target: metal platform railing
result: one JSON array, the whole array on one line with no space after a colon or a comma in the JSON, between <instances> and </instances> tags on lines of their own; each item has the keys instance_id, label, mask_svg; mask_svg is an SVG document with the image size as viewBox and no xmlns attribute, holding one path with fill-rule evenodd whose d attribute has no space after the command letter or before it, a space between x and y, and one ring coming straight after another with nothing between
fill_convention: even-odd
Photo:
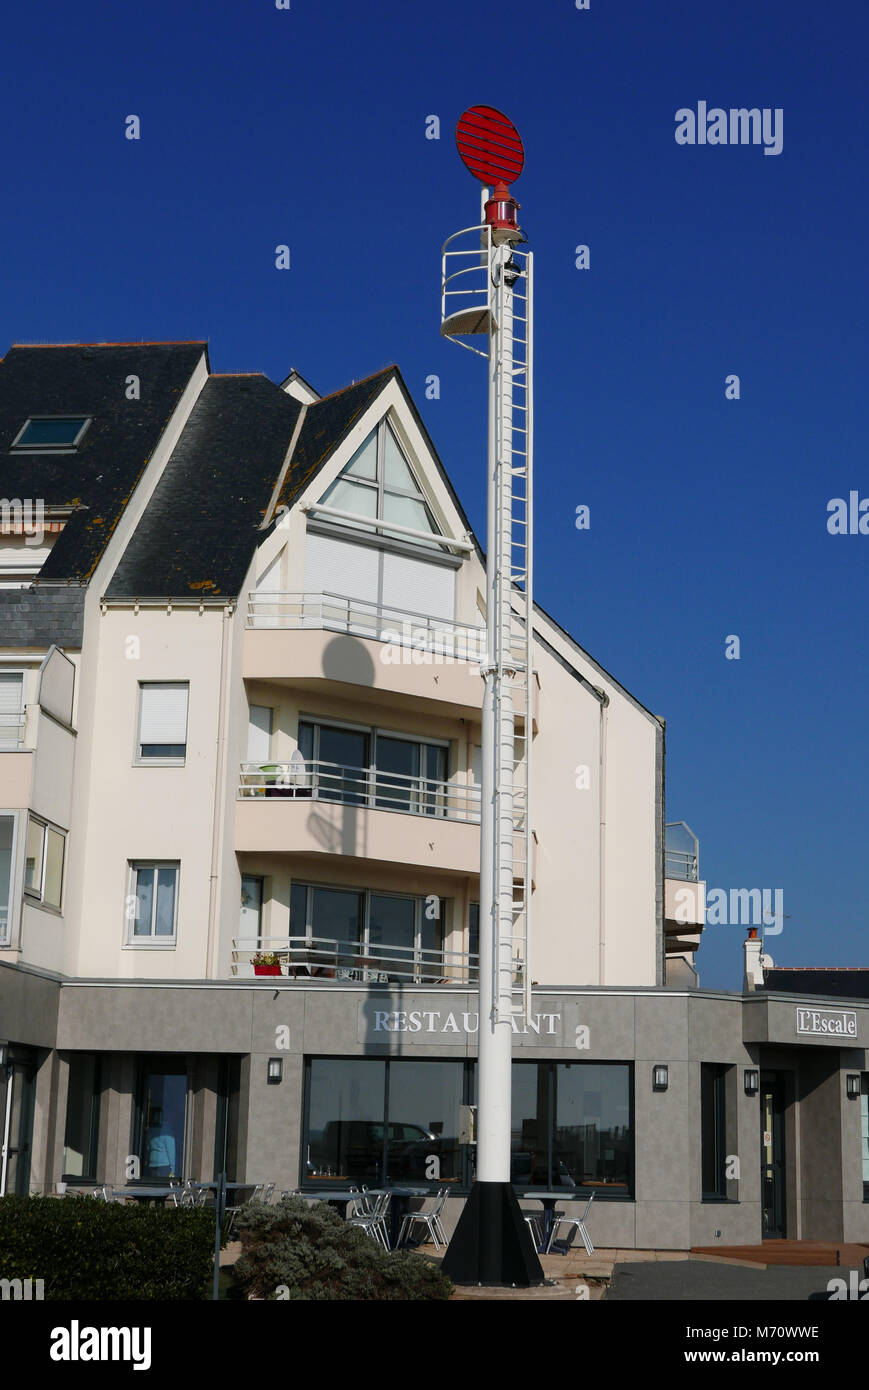
<instances>
[{"instance_id":1,"label":"metal platform railing","mask_svg":"<svg viewBox=\"0 0 869 1390\"><path fill-rule=\"evenodd\" d=\"M240 967L250 967L253 955L271 953L278 957L282 976L290 978L331 980L339 982L456 984L476 981L479 962L477 954L401 946L389 943L357 942L302 935L279 937L260 937L255 940L235 939L232 944L232 974L237 975Z\"/></svg>"},{"instance_id":2,"label":"metal platform railing","mask_svg":"<svg viewBox=\"0 0 869 1390\"><path fill-rule=\"evenodd\" d=\"M325 802L478 823L480 819L480 789L476 784L434 780L423 775L414 776L389 772L372 767L351 767L321 760L293 762L242 763L237 793L238 799L259 798L287 798ZM515 822L517 831L524 826L524 789L516 788Z\"/></svg>"}]
</instances>

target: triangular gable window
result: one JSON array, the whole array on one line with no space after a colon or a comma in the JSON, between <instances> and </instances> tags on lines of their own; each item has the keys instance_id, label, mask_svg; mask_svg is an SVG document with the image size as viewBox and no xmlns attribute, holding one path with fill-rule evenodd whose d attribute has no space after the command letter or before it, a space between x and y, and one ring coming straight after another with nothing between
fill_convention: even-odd
<instances>
[{"instance_id":1,"label":"triangular gable window","mask_svg":"<svg viewBox=\"0 0 869 1390\"><path fill-rule=\"evenodd\" d=\"M333 482L321 499L321 505L352 513L358 518L367 517L436 536L441 535L414 475L389 424L384 419L364 441L337 479ZM409 543L440 549L438 542L383 526L375 533ZM342 524L374 533L376 528L360 521L334 518Z\"/></svg>"}]
</instances>

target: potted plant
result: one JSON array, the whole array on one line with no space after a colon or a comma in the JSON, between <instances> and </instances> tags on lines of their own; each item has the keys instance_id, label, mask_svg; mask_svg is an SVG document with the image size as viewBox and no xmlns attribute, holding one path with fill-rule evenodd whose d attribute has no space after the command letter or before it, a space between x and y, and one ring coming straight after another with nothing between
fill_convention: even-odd
<instances>
[{"instance_id":1,"label":"potted plant","mask_svg":"<svg viewBox=\"0 0 869 1390\"><path fill-rule=\"evenodd\" d=\"M274 952L255 953L251 959L255 976L281 976L281 964L278 956Z\"/></svg>"}]
</instances>

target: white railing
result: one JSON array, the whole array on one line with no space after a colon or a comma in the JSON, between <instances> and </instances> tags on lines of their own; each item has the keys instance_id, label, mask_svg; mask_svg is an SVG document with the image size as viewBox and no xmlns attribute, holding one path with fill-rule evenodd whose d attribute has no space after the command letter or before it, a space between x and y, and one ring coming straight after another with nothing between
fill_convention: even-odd
<instances>
[{"instance_id":1,"label":"white railing","mask_svg":"<svg viewBox=\"0 0 869 1390\"><path fill-rule=\"evenodd\" d=\"M241 764L237 798L286 798L332 802L345 805L479 823L480 817L480 789L477 785L438 781L422 775L412 776L371 768L350 767L320 760L259 764L248 762ZM517 787L514 796L517 831L524 823L524 788Z\"/></svg>"},{"instance_id":2,"label":"white railing","mask_svg":"<svg viewBox=\"0 0 869 1390\"><path fill-rule=\"evenodd\" d=\"M665 877L690 882L697 882L699 875L698 856L690 852L668 849L665 852Z\"/></svg>"},{"instance_id":3,"label":"white railing","mask_svg":"<svg viewBox=\"0 0 869 1390\"><path fill-rule=\"evenodd\" d=\"M26 724L27 718L26 713L16 714L0 714L0 751L8 751L20 749L24 745Z\"/></svg>"},{"instance_id":4,"label":"white railing","mask_svg":"<svg viewBox=\"0 0 869 1390\"><path fill-rule=\"evenodd\" d=\"M414 651L435 653L446 664L465 661L479 665L485 659L486 629L482 626L457 624L449 620L335 593L252 592L248 596L246 627L258 629L326 629L386 642L408 649L408 665ZM517 657L524 654L517 643Z\"/></svg>"},{"instance_id":5,"label":"white railing","mask_svg":"<svg viewBox=\"0 0 869 1390\"><path fill-rule=\"evenodd\" d=\"M423 983L450 984L476 982L479 962L477 954L401 946L389 943L355 942L303 935L279 937L263 937L250 941L241 938L233 940L232 973L237 976L240 966L252 968L252 957L258 954L272 953L279 958L281 976L298 979L318 979L367 983Z\"/></svg>"}]
</instances>

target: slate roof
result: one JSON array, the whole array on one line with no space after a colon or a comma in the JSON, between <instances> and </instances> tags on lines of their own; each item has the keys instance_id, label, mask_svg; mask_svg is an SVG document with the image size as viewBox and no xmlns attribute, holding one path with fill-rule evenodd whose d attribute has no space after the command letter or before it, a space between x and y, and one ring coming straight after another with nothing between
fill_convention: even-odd
<instances>
[{"instance_id":1,"label":"slate roof","mask_svg":"<svg viewBox=\"0 0 869 1390\"><path fill-rule=\"evenodd\" d=\"M793 968L775 967L765 971L763 988L768 991L777 991L803 995L837 997L857 999L869 999L869 968Z\"/></svg>"},{"instance_id":2,"label":"slate roof","mask_svg":"<svg viewBox=\"0 0 869 1390\"><path fill-rule=\"evenodd\" d=\"M13 345L0 363L0 495L7 498L43 499L47 507L67 505L78 507L59 536L40 574L40 580L88 581L195 368L208 346L203 342L182 343L80 344L35 346ZM28 417L41 415L88 415L94 417L76 452L63 454L9 453L9 447ZM140 400L129 400L126 395L126 379L133 374L140 379Z\"/></svg>"},{"instance_id":3,"label":"slate roof","mask_svg":"<svg viewBox=\"0 0 869 1390\"><path fill-rule=\"evenodd\" d=\"M42 649L54 643L63 648L80 648L82 641L84 606L87 590L83 585L53 585L42 588L28 589L0 589L0 645L17 648L33 647Z\"/></svg>"},{"instance_id":4,"label":"slate roof","mask_svg":"<svg viewBox=\"0 0 869 1390\"><path fill-rule=\"evenodd\" d=\"M263 537L259 529L283 466L302 404L259 373L209 376L149 503L106 590L106 597L235 597L240 591L256 547Z\"/></svg>"},{"instance_id":5,"label":"slate roof","mask_svg":"<svg viewBox=\"0 0 869 1390\"><path fill-rule=\"evenodd\" d=\"M262 521L273 498L276 507L290 507L387 385L396 381L434 457L438 457L397 367L392 365L306 406L259 373L209 375L144 512L104 592L106 598L233 598L239 596L257 546L263 540ZM44 499L46 507L68 505L77 508L57 540L37 580L87 584L206 345L195 343L13 346L0 364L0 495ZM28 415L89 414L94 418L77 452L58 455L9 453L9 447ZM129 375L141 378L141 401L128 401L124 391ZM306 412L286 476L280 478L301 410ZM470 534L471 527L445 471L442 477ZM16 599L23 622L27 605Z\"/></svg>"}]
</instances>

